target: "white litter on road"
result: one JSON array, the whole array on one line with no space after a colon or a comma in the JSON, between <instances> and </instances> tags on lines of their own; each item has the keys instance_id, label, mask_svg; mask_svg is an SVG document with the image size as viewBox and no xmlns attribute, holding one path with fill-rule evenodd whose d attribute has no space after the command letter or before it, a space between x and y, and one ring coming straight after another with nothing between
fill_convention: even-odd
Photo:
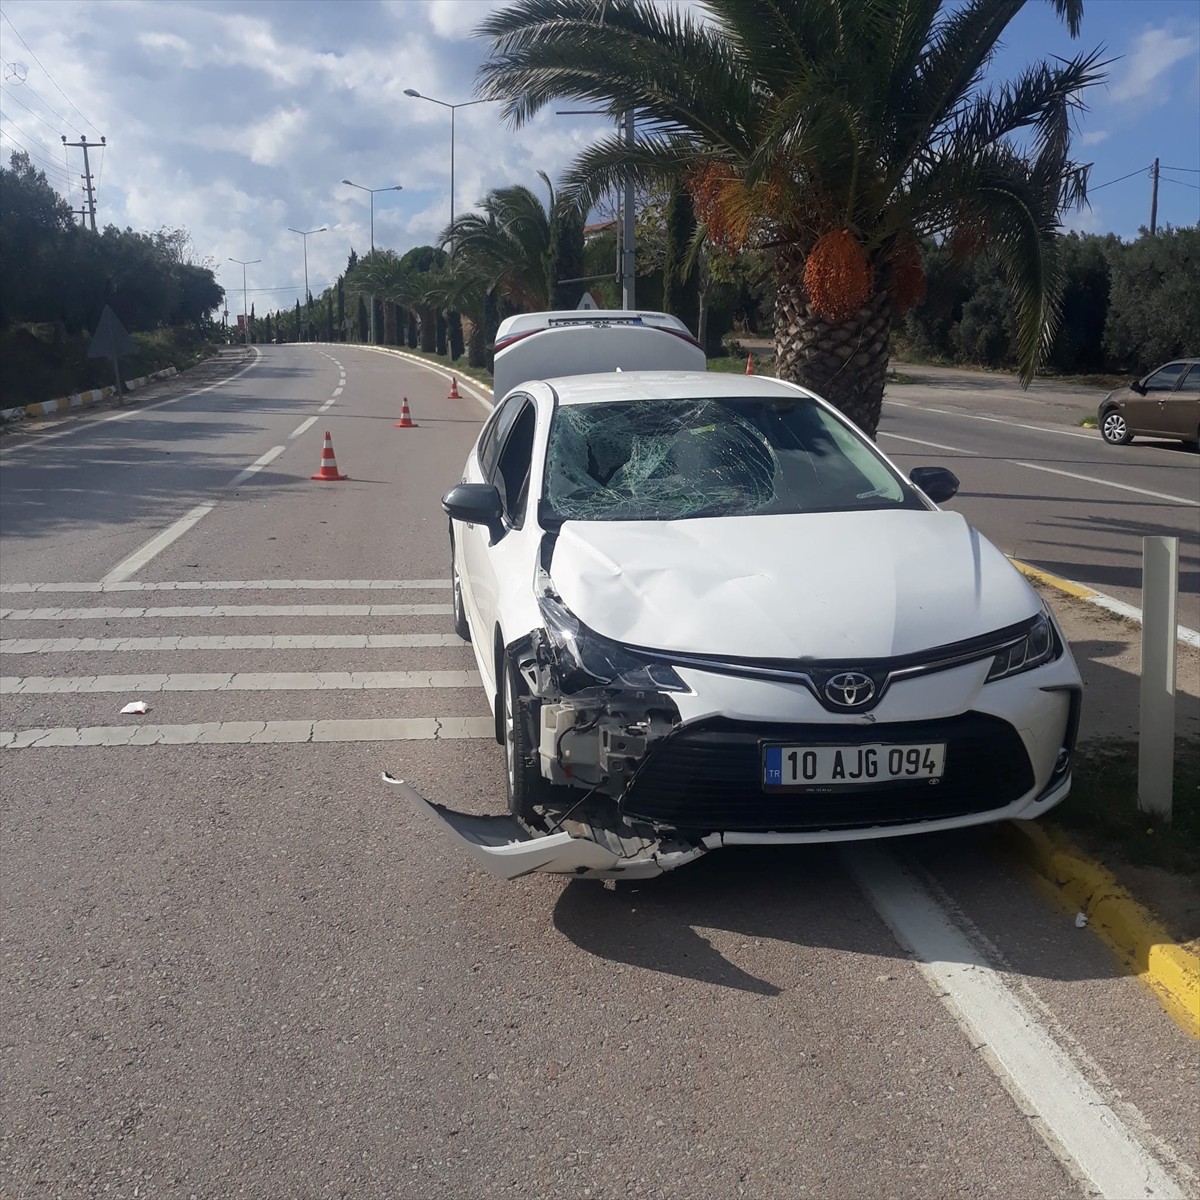
<instances>
[{"instance_id":1,"label":"white litter on road","mask_svg":"<svg viewBox=\"0 0 1200 1200\"><path fill-rule=\"evenodd\" d=\"M126 704L120 711L121 715L145 715L149 710L148 705L143 701L136 701Z\"/></svg>"}]
</instances>

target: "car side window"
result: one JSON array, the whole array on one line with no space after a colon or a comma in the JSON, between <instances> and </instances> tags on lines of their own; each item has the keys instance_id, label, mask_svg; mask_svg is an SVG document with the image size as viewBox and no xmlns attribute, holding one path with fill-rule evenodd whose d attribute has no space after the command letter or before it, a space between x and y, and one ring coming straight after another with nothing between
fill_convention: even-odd
<instances>
[{"instance_id":1,"label":"car side window","mask_svg":"<svg viewBox=\"0 0 1200 1200\"><path fill-rule=\"evenodd\" d=\"M509 426L497 457L494 470L489 477L500 493L506 519L513 528L520 528L523 524L527 500L536 422L536 407L527 399L514 416Z\"/></svg>"},{"instance_id":2,"label":"car side window","mask_svg":"<svg viewBox=\"0 0 1200 1200\"><path fill-rule=\"evenodd\" d=\"M1200 364L1192 365L1179 390L1189 396L1200 395Z\"/></svg>"},{"instance_id":3,"label":"car side window","mask_svg":"<svg viewBox=\"0 0 1200 1200\"><path fill-rule=\"evenodd\" d=\"M1146 392L1170 392L1174 390L1182 374L1187 369L1188 363L1171 363L1154 372L1143 381Z\"/></svg>"},{"instance_id":4,"label":"car side window","mask_svg":"<svg viewBox=\"0 0 1200 1200\"><path fill-rule=\"evenodd\" d=\"M519 411L522 403L528 398L521 395L511 395L495 411L480 437L478 455L481 471L485 478L490 478L493 472L498 452L503 445L508 430Z\"/></svg>"}]
</instances>

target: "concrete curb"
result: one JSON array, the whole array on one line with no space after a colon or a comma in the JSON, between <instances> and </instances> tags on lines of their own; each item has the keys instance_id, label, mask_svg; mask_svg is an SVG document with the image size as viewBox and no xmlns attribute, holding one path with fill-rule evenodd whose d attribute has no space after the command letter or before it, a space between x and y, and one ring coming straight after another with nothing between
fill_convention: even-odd
<instances>
[{"instance_id":1,"label":"concrete curb","mask_svg":"<svg viewBox=\"0 0 1200 1200\"><path fill-rule=\"evenodd\" d=\"M1029 822L1009 822L1005 828L1007 839L1028 865L1050 885L1066 910L1086 913L1089 927L1111 948L1123 964L1151 987L1172 1018L1193 1037L1200 1038L1200 952L1174 943L1158 920L1117 882L1111 871L1087 857L1062 832Z\"/></svg>"},{"instance_id":2,"label":"concrete curb","mask_svg":"<svg viewBox=\"0 0 1200 1200\"><path fill-rule=\"evenodd\" d=\"M1023 574L1076 598L1092 604L1116 615L1142 624L1142 612L1135 607L1082 584L1046 572L1010 557L1010 561ZM1200 649L1200 632L1181 625L1177 627L1177 640L1196 649Z\"/></svg>"},{"instance_id":3,"label":"concrete curb","mask_svg":"<svg viewBox=\"0 0 1200 1200\"><path fill-rule=\"evenodd\" d=\"M8 409L0 410L0 419L5 422L33 417L44 416L77 408L88 407L114 394L116 389L114 384L106 387L73 394L51 400ZM134 391L154 381L174 376L178 372L173 365L163 370L125 382L127 391Z\"/></svg>"}]
</instances>

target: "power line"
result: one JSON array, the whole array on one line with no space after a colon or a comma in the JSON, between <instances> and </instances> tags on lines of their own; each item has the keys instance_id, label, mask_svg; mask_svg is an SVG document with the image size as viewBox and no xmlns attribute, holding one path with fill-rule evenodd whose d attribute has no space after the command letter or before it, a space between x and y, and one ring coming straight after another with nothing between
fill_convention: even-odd
<instances>
[{"instance_id":1,"label":"power line","mask_svg":"<svg viewBox=\"0 0 1200 1200\"><path fill-rule=\"evenodd\" d=\"M13 31L22 45L26 48L37 64L63 98L78 115L98 134L100 132L74 104L46 69L30 46L25 41L11 21L7 14L0 10L0 15Z\"/></svg>"},{"instance_id":2,"label":"power line","mask_svg":"<svg viewBox=\"0 0 1200 1200\"><path fill-rule=\"evenodd\" d=\"M26 81L20 81L20 85L24 91L27 91L58 119L61 124L65 127L69 122ZM5 60L0 59L4 66L13 66L14 64Z\"/></svg>"},{"instance_id":3,"label":"power line","mask_svg":"<svg viewBox=\"0 0 1200 1200\"><path fill-rule=\"evenodd\" d=\"M8 138L20 152L24 153L37 160L39 164L44 164L43 170L48 169L58 174L59 183L69 181L70 175L66 169L26 145L16 137L7 129L0 129L0 135Z\"/></svg>"},{"instance_id":4,"label":"power line","mask_svg":"<svg viewBox=\"0 0 1200 1200\"><path fill-rule=\"evenodd\" d=\"M1137 175L1142 174L1152 169L1152 164L1146 166L1138 169L1116 179L1110 180L1103 184L1088 188L1089 193L1131 178Z\"/></svg>"},{"instance_id":5,"label":"power line","mask_svg":"<svg viewBox=\"0 0 1200 1200\"><path fill-rule=\"evenodd\" d=\"M1163 181L1175 183L1180 186L1191 188L1194 190L1200 191L1200 185L1192 184L1181 180L1177 180L1165 175L1159 176Z\"/></svg>"},{"instance_id":6,"label":"power line","mask_svg":"<svg viewBox=\"0 0 1200 1200\"><path fill-rule=\"evenodd\" d=\"M48 155L53 154L54 148L43 141L35 135L24 129L20 126L10 117L0 112L0 118L24 137L28 139L47 152Z\"/></svg>"},{"instance_id":7,"label":"power line","mask_svg":"<svg viewBox=\"0 0 1200 1200\"><path fill-rule=\"evenodd\" d=\"M53 132L60 135L63 127L56 128L47 121L38 113L32 109L16 96L12 92L9 88L0 84L0 89L13 101L23 108Z\"/></svg>"},{"instance_id":8,"label":"power line","mask_svg":"<svg viewBox=\"0 0 1200 1200\"><path fill-rule=\"evenodd\" d=\"M1200 168L1183 168L1168 166L1164 166L1160 169L1167 170L1172 170L1184 172L1200 174Z\"/></svg>"}]
</instances>

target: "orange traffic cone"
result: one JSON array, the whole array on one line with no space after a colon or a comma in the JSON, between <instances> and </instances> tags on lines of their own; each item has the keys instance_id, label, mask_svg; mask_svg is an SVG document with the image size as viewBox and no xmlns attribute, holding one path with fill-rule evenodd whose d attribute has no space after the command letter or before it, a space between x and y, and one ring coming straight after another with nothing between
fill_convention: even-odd
<instances>
[{"instance_id":1,"label":"orange traffic cone","mask_svg":"<svg viewBox=\"0 0 1200 1200\"><path fill-rule=\"evenodd\" d=\"M333 447L330 433L325 431L319 471L310 477L312 480L323 481L339 481L348 479L347 475L339 473Z\"/></svg>"},{"instance_id":2,"label":"orange traffic cone","mask_svg":"<svg viewBox=\"0 0 1200 1200\"><path fill-rule=\"evenodd\" d=\"M413 428L418 426L412 419L406 395L402 400L401 416L399 421L393 424L395 428Z\"/></svg>"},{"instance_id":3,"label":"orange traffic cone","mask_svg":"<svg viewBox=\"0 0 1200 1200\"><path fill-rule=\"evenodd\" d=\"M457 385L457 381L455 376L452 376L451 386L447 399L460 399L461 397Z\"/></svg>"},{"instance_id":4,"label":"orange traffic cone","mask_svg":"<svg viewBox=\"0 0 1200 1200\"><path fill-rule=\"evenodd\" d=\"M747 375L754 375L753 362L753 358L752 354L748 354L744 373Z\"/></svg>"}]
</instances>

